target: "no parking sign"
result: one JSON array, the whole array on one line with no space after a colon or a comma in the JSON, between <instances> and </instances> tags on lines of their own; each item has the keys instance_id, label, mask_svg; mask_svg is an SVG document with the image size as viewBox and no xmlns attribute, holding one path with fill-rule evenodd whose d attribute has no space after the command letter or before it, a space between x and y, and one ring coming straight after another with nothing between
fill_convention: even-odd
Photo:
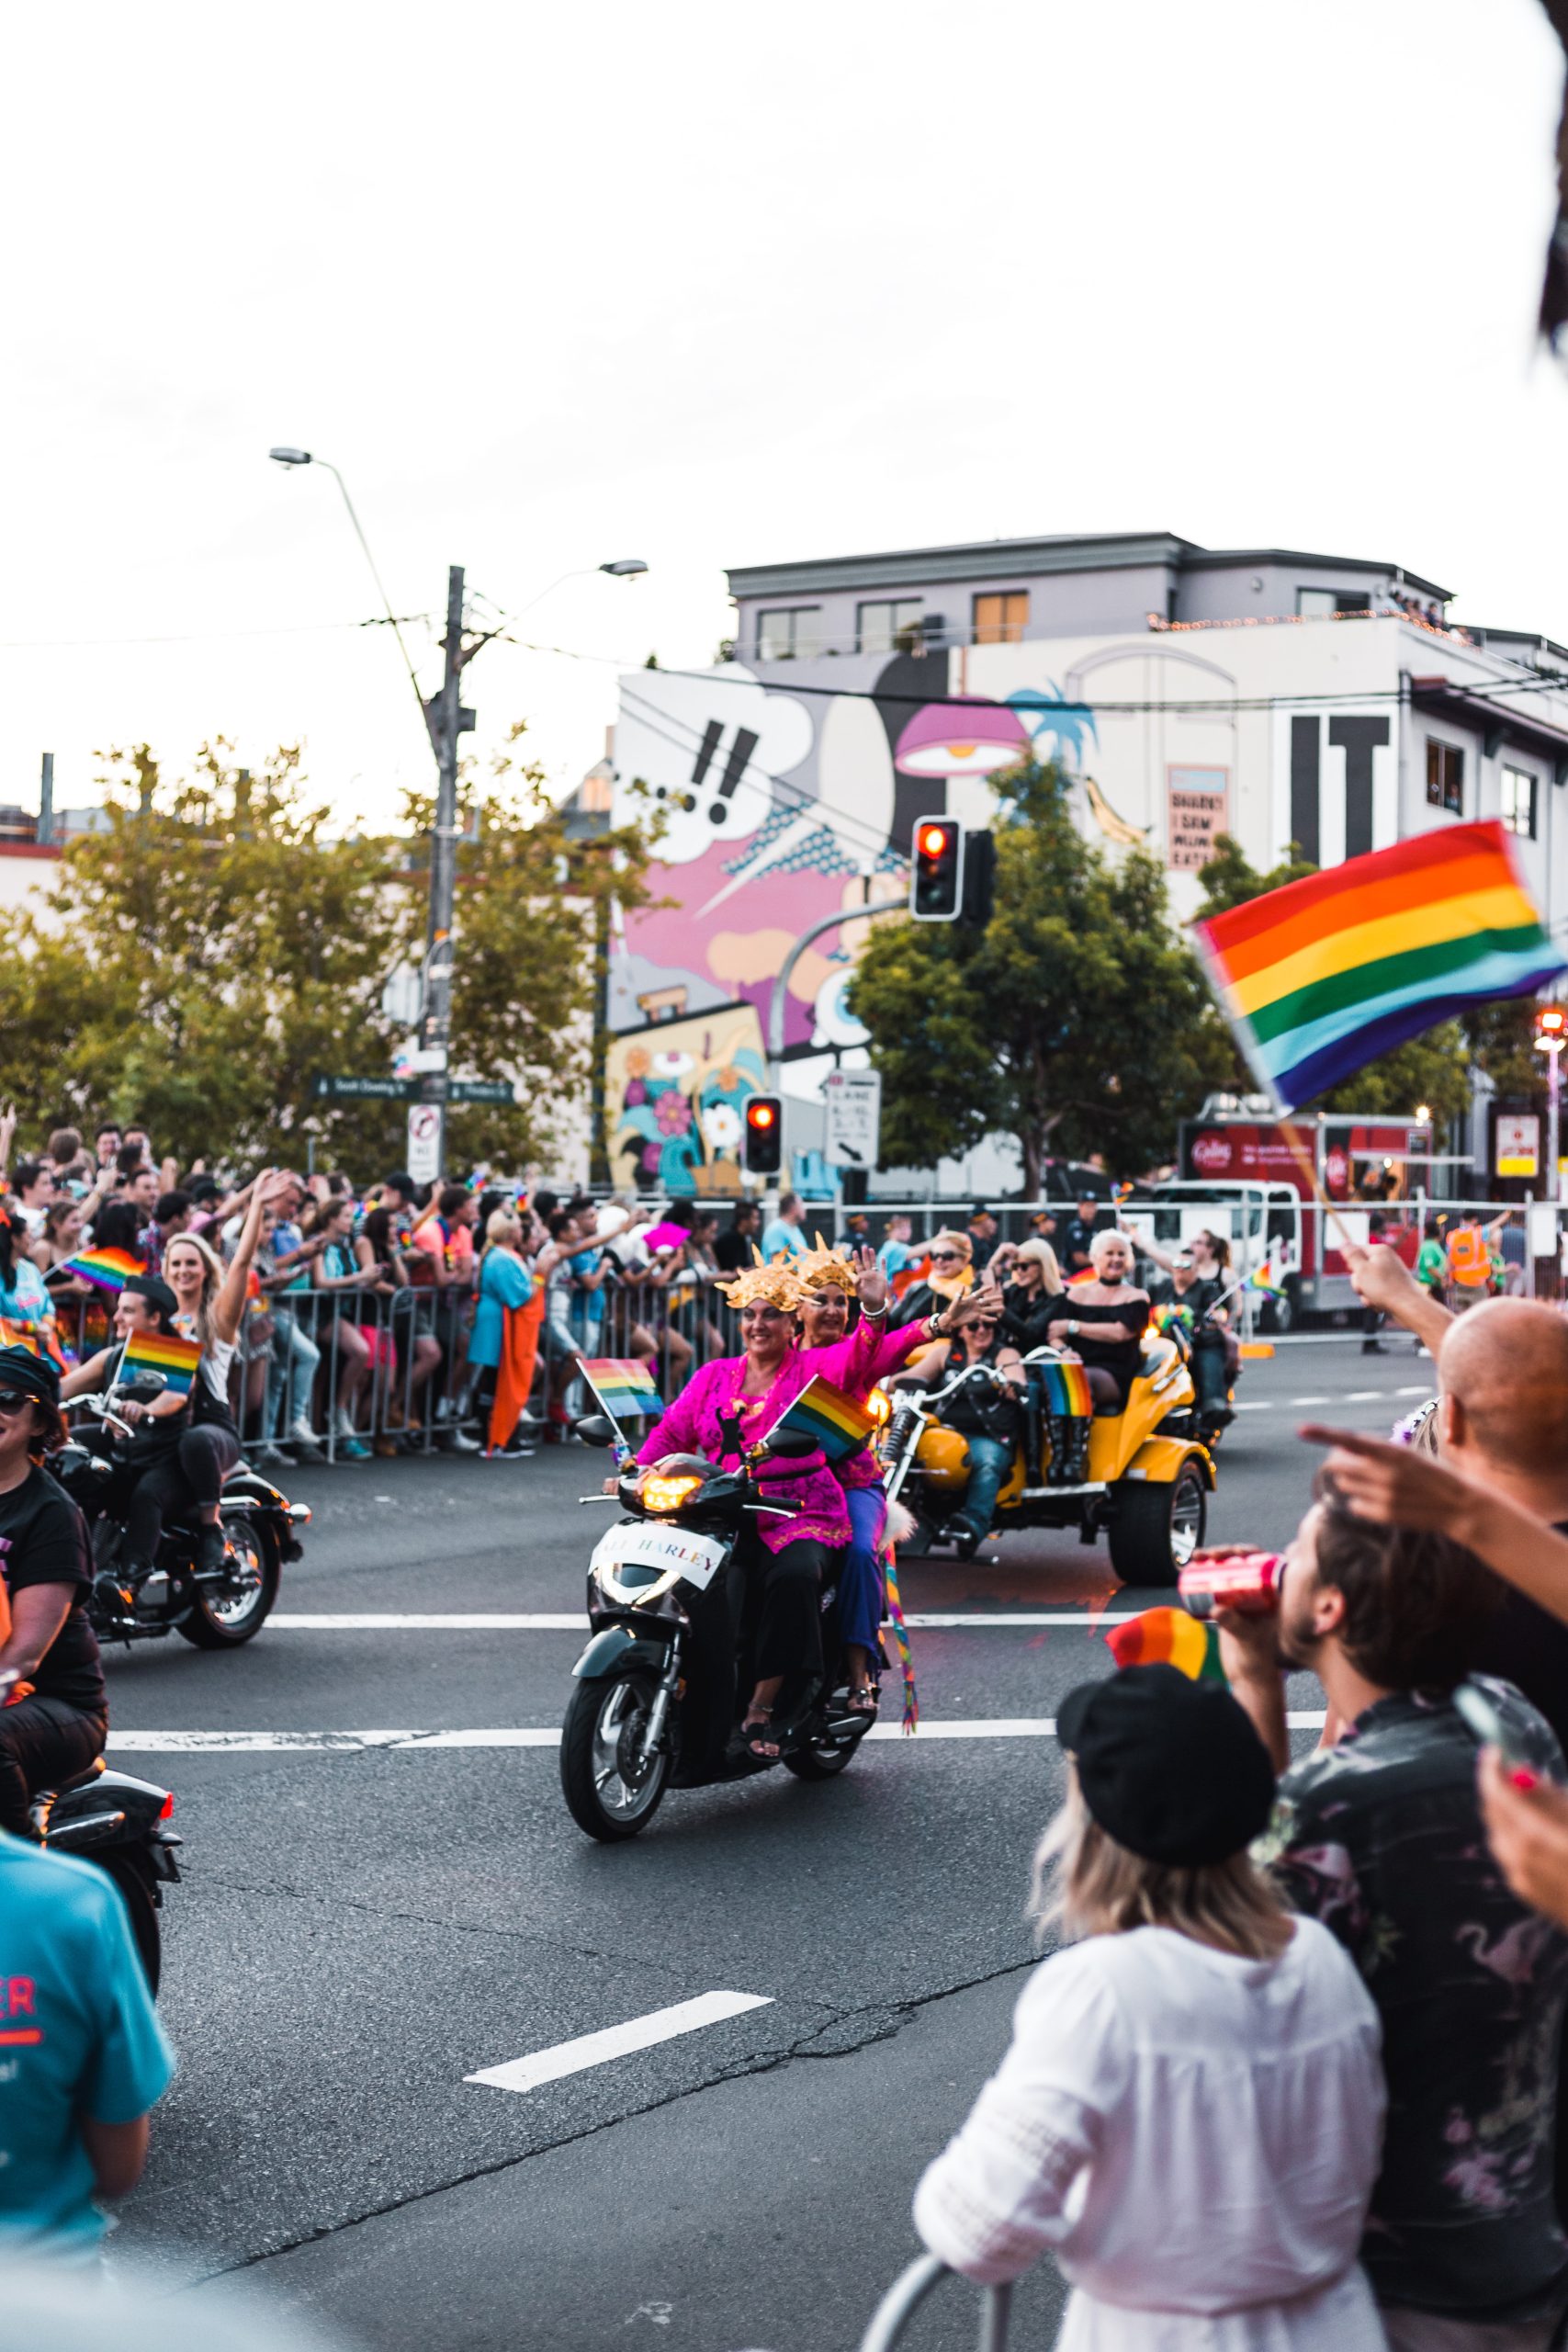
<instances>
[{"instance_id":1,"label":"no parking sign","mask_svg":"<svg viewBox=\"0 0 1568 2352\"><path fill-rule=\"evenodd\" d=\"M441 1170L443 1108L439 1103L412 1103L408 1111L407 1149L408 1173L420 1184L436 1182Z\"/></svg>"}]
</instances>

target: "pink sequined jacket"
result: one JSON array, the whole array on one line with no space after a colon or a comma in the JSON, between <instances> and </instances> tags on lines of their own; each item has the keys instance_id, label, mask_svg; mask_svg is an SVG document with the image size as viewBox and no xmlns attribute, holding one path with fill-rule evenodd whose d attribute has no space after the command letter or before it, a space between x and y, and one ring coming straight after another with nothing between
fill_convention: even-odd
<instances>
[{"instance_id":1,"label":"pink sequined jacket","mask_svg":"<svg viewBox=\"0 0 1568 2352\"><path fill-rule=\"evenodd\" d=\"M725 1467L734 1467L739 1457L725 1451L719 1414L738 1412L747 1444L770 1429L812 1378L817 1375L862 1398L883 1372L903 1362L911 1343L908 1330L884 1334L879 1322L863 1317L856 1331L829 1347L809 1350L792 1347L769 1388L758 1397L741 1397L747 1358L718 1359L699 1369L642 1441L637 1458L646 1466L678 1452L694 1453ZM815 1540L834 1550L847 1545L851 1536L842 1481L819 1451L803 1458L767 1466L761 1482L767 1497L797 1505L797 1515L788 1520L761 1519L755 1521L761 1540L773 1552L797 1541ZM852 1483L874 1483L877 1472L867 1455L868 1476Z\"/></svg>"}]
</instances>

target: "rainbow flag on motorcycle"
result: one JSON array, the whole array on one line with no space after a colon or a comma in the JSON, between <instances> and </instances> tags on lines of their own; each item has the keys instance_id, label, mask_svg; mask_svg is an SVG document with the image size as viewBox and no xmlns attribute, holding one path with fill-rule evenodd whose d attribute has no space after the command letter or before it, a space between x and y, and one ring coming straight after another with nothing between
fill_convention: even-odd
<instances>
[{"instance_id":1,"label":"rainbow flag on motorcycle","mask_svg":"<svg viewBox=\"0 0 1568 2352\"><path fill-rule=\"evenodd\" d=\"M128 1384L139 1372L149 1371L163 1374L167 1388L186 1396L190 1392L201 1354L201 1343L172 1334L139 1329L126 1340L115 1385Z\"/></svg>"},{"instance_id":2,"label":"rainbow flag on motorcycle","mask_svg":"<svg viewBox=\"0 0 1568 2352\"><path fill-rule=\"evenodd\" d=\"M143 1273L146 1270L141 1261L127 1251L116 1249L97 1249L85 1251L65 1261L65 1271L117 1295L131 1276Z\"/></svg>"},{"instance_id":3,"label":"rainbow flag on motorcycle","mask_svg":"<svg viewBox=\"0 0 1568 2352\"><path fill-rule=\"evenodd\" d=\"M664 1409L656 1384L645 1364L636 1360L581 1359L579 1369L602 1408L614 1419L656 1415Z\"/></svg>"},{"instance_id":4,"label":"rainbow flag on motorcycle","mask_svg":"<svg viewBox=\"0 0 1568 2352\"><path fill-rule=\"evenodd\" d=\"M870 1413L855 1399L819 1376L814 1376L768 1431L769 1438L781 1430L812 1437L829 1463L839 1463L861 1450L877 1427Z\"/></svg>"},{"instance_id":5,"label":"rainbow flag on motorcycle","mask_svg":"<svg viewBox=\"0 0 1568 2352\"><path fill-rule=\"evenodd\" d=\"M1047 1414L1075 1418L1090 1417L1093 1409L1093 1401L1086 1369L1081 1363L1044 1362L1030 1367L1038 1376L1043 1406Z\"/></svg>"},{"instance_id":6,"label":"rainbow flag on motorcycle","mask_svg":"<svg viewBox=\"0 0 1568 2352\"><path fill-rule=\"evenodd\" d=\"M1278 1298L1284 1295L1283 1283L1275 1273L1271 1261L1266 1261L1247 1275L1246 1286L1270 1297Z\"/></svg>"},{"instance_id":7,"label":"rainbow flag on motorcycle","mask_svg":"<svg viewBox=\"0 0 1568 2352\"><path fill-rule=\"evenodd\" d=\"M52 1361L62 1374L70 1367L59 1343L51 1322L26 1323L0 1316L0 1345L22 1347L34 1355Z\"/></svg>"}]
</instances>

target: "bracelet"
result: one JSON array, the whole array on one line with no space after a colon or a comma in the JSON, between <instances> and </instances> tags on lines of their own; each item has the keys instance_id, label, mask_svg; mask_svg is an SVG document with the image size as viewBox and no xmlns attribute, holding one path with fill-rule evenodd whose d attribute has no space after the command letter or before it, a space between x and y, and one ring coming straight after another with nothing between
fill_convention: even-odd
<instances>
[{"instance_id":1,"label":"bracelet","mask_svg":"<svg viewBox=\"0 0 1568 2352\"><path fill-rule=\"evenodd\" d=\"M880 1319L886 1317L889 1310L890 1301L886 1298L880 1306L874 1308L867 1306L862 1302L862 1315L870 1319Z\"/></svg>"}]
</instances>

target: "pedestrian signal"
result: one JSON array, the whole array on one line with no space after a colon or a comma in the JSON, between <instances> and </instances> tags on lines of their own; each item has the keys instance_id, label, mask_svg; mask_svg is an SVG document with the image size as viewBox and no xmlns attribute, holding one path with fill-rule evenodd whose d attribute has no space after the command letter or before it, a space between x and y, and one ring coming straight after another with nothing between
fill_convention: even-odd
<instances>
[{"instance_id":1,"label":"pedestrian signal","mask_svg":"<svg viewBox=\"0 0 1568 2352\"><path fill-rule=\"evenodd\" d=\"M919 819L914 828L910 879L909 911L914 920L953 922L961 912L963 889L964 838L962 826L953 818Z\"/></svg>"},{"instance_id":2,"label":"pedestrian signal","mask_svg":"<svg viewBox=\"0 0 1568 2352\"><path fill-rule=\"evenodd\" d=\"M782 1162L782 1102L778 1096L759 1094L751 1096L745 1104L744 1168L747 1173L759 1176L774 1176L780 1172Z\"/></svg>"},{"instance_id":3,"label":"pedestrian signal","mask_svg":"<svg viewBox=\"0 0 1568 2352\"><path fill-rule=\"evenodd\" d=\"M1562 1050L1568 1038L1568 1011L1558 1005L1550 1005L1537 1009L1534 1020L1534 1044L1537 1050L1552 1053Z\"/></svg>"}]
</instances>

